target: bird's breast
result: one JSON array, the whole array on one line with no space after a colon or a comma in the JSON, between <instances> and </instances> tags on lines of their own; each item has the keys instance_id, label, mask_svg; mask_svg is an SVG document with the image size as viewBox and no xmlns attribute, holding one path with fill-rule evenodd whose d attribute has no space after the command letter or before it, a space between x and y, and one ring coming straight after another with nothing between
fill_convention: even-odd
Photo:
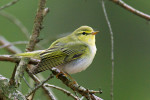
<instances>
[{"instance_id":1,"label":"bird's breast","mask_svg":"<svg viewBox=\"0 0 150 100\"><path fill-rule=\"evenodd\" d=\"M64 65L62 70L70 74L72 74L83 71L84 70L91 64L96 53L96 46L94 45L95 46L90 46L89 48L89 52L85 54L86 55L82 57L71 62L66 64L67 65Z\"/></svg>"}]
</instances>

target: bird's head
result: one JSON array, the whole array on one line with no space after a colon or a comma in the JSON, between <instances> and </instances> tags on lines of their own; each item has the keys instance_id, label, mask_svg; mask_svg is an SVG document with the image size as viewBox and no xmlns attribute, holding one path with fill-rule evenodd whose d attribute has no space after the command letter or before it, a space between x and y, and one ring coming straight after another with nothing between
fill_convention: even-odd
<instances>
[{"instance_id":1,"label":"bird's head","mask_svg":"<svg viewBox=\"0 0 150 100\"><path fill-rule=\"evenodd\" d=\"M73 36L74 34L77 38L79 40L87 44L91 45L95 45L95 36L98 32L99 31L94 31L91 27L87 26L82 26L80 27L73 32Z\"/></svg>"}]
</instances>

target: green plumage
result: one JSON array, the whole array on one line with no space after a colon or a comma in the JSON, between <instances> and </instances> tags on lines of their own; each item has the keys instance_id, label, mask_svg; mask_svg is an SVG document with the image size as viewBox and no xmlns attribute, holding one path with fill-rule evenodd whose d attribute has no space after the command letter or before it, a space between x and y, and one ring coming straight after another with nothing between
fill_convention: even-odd
<instances>
[{"instance_id":1,"label":"green plumage","mask_svg":"<svg viewBox=\"0 0 150 100\"><path fill-rule=\"evenodd\" d=\"M41 61L40 62L37 66L33 71L34 74L36 74L40 72L44 71L52 67L60 66L72 61L76 59L77 59L83 55L86 51L87 46L80 43L77 44L79 45L73 44L75 43L71 43L70 42L69 47L69 49L67 44L67 46L63 45L61 45L57 46L57 45L52 48L46 50L40 54Z\"/></svg>"},{"instance_id":2,"label":"green plumage","mask_svg":"<svg viewBox=\"0 0 150 100\"><path fill-rule=\"evenodd\" d=\"M49 48L45 50L41 50L30 52L23 53L17 54L15 55L18 56L30 57L41 60L40 61L39 64L34 68L31 71L35 74L49 69L53 67L57 67L58 68L62 71L64 71L68 73L76 73L86 69L91 63L94 57L96 52L95 39L95 34L98 32L94 32L92 28L88 26L81 26L81 27L77 29L71 34L65 37L59 39L52 43L52 44Z\"/></svg>"}]
</instances>

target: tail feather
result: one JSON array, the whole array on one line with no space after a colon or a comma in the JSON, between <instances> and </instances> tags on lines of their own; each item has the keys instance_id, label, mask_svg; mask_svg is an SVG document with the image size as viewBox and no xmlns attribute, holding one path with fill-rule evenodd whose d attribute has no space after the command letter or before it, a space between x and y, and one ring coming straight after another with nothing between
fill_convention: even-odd
<instances>
[{"instance_id":1,"label":"tail feather","mask_svg":"<svg viewBox=\"0 0 150 100\"><path fill-rule=\"evenodd\" d=\"M15 54L15 56L29 57L41 60L40 54L45 51L43 50L37 50L39 51L28 52ZM35 66L30 68L30 72L33 74L37 74L44 71L49 69L49 67L43 67L46 66L42 64L44 63L39 62L41 63L39 63Z\"/></svg>"},{"instance_id":2,"label":"tail feather","mask_svg":"<svg viewBox=\"0 0 150 100\"><path fill-rule=\"evenodd\" d=\"M39 50L37 51L30 52L20 53L19 53L14 56L18 56L29 57L37 59L40 59L40 53L44 50Z\"/></svg>"}]
</instances>

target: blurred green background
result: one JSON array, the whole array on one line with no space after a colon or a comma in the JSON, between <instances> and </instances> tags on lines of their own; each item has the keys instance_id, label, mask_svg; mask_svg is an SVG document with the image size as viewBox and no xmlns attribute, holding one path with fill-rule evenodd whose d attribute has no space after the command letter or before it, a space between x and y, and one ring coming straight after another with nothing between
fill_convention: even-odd
<instances>
[{"instance_id":1,"label":"blurred green background","mask_svg":"<svg viewBox=\"0 0 150 100\"><path fill-rule=\"evenodd\" d=\"M41 32L40 36L43 40L39 44L41 43L44 48L48 48L52 41L56 39L61 35L66 33L71 32L75 29L83 25L88 25L92 27L96 30L99 30L100 32L96 37L97 53L95 58L91 66L85 71L72 75L73 78L81 85L89 89L99 90L99 88L103 90L103 94L97 94L105 100L110 100L111 73L111 50L110 35L109 31L103 12L100 0L51 0L47 0L47 7L51 10L45 18L43 24L44 28ZM111 23L114 34L114 43L115 63L114 86L114 100L150 100L150 94L149 96L150 86L150 26L149 22L129 12L117 5L108 0L105 0L106 7L108 14L109 19ZM21 0L14 5L10 7L5 9L5 10L18 18L25 26L31 34L35 15L37 10L38 0ZM27 41L27 39L17 26L12 23L7 19L0 15L0 34L12 42L19 41ZM124 0L125 2L139 10L149 14L150 8L149 3L150 5L150 0ZM0 62L0 74L10 78L14 67L14 63L4 62ZM59 100L72 100L72 98L61 92L54 89L54 92ZM60 86L69 90L64 84L55 78L49 81L49 83ZM42 94L39 89L35 100L47 99ZM22 85L20 89L25 95L28 90L23 80ZM0 6L1 6L11 1L9 0L0 0ZM16 46L24 51L26 45L22 44ZM0 49L0 54L10 54L3 49ZM45 78L49 75L50 71L47 71L42 73ZM24 76L28 79L28 74Z\"/></svg>"}]
</instances>

